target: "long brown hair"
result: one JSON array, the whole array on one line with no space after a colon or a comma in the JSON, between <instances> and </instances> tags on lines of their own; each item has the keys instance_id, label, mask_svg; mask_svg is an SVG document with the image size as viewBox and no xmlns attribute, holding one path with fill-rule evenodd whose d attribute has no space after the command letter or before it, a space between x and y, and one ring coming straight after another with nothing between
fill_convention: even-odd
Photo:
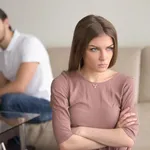
<instances>
[{"instance_id":1,"label":"long brown hair","mask_svg":"<svg viewBox=\"0 0 150 150\"><path fill-rule=\"evenodd\" d=\"M75 28L75 29L72 42L71 50L70 54L68 71L74 71L78 70L79 67L82 68L84 64L83 57L85 53L87 47L90 41L94 38L103 34L105 34L111 37L113 41L114 47L113 56L109 65L109 68L113 66L115 64L117 57L118 49L117 34L115 29L111 22L100 16L90 15L88 15L80 20L77 24Z\"/></svg>"}]
</instances>

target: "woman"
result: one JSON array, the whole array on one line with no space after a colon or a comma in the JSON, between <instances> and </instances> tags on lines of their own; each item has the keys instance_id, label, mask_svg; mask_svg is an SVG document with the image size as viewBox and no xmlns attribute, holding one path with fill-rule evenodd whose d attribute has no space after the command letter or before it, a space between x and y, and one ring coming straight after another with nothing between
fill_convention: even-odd
<instances>
[{"instance_id":1,"label":"woman","mask_svg":"<svg viewBox=\"0 0 150 150\"><path fill-rule=\"evenodd\" d=\"M51 95L53 114L52 116L54 133L59 146L61 150L88 150L99 149L108 150L129 149L133 146L135 138L137 134L138 128L137 116L135 111L134 98L134 86L133 79L130 77L114 71L110 69L115 63L117 58L117 50L118 50L116 30L110 22L104 18L99 16L89 15L79 21L75 29L72 44L68 71L64 72L55 79L52 84L52 97Z\"/></svg>"}]
</instances>

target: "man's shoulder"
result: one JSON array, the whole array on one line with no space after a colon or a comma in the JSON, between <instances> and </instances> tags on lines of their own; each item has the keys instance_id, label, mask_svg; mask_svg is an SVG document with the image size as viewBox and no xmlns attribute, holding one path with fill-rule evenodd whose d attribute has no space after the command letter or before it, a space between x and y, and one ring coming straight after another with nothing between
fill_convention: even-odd
<instances>
[{"instance_id":1,"label":"man's shoulder","mask_svg":"<svg viewBox=\"0 0 150 150\"><path fill-rule=\"evenodd\" d=\"M46 51L46 49L44 45L38 38L34 36L28 35L24 34L26 35L20 35L20 39L18 39L18 44L17 42L18 49L22 50L22 52L27 51L34 51L35 52L36 51L41 52Z\"/></svg>"},{"instance_id":2,"label":"man's shoulder","mask_svg":"<svg viewBox=\"0 0 150 150\"><path fill-rule=\"evenodd\" d=\"M33 46L39 46L40 45L44 47L40 39L35 36L31 34L24 33L17 31L19 30L14 30L16 31L14 32L17 38L17 44L16 42L17 45L22 47Z\"/></svg>"},{"instance_id":3,"label":"man's shoulder","mask_svg":"<svg viewBox=\"0 0 150 150\"><path fill-rule=\"evenodd\" d=\"M36 44L34 43L38 44L42 44L40 40L35 36L27 34L21 33L19 39L20 37L20 43L21 41L23 46L24 44L24 47L27 43L27 45L30 44Z\"/></svg>"},{"instance_id":4,"label":"man's shoulder","mask_svg":"<svg viewBox=\"0 0 150 150\"><path fill-rule=\"evenodd\" d=\"M44 57L45 59L45 55L47 57L46 55L48 54L46 53L47 51L45 47L42 43L36 36L28 34L23 33L19 33L18 31L18 36L14 44L14 45L13 49L16 54L16 50L20 56L21 53L22 56L27 57L27 56L37 58L35 57L41 58L39 57Z\"/></svg>"}]
</instances>

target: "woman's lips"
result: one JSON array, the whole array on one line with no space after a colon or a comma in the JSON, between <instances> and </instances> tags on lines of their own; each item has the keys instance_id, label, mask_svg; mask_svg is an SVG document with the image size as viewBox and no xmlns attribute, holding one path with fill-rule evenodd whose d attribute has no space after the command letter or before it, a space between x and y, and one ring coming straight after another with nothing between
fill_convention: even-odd
<instances>
[{"instance_id":1,"label":"woman's lips","mask_svg":"<svg viewBox=\"0 0 150 150\"><path fill-rule=\"evenodd\" d=\"M107 64L99 64L98 67L105 68L107 67Z\"/></svg>"}]
</instances>

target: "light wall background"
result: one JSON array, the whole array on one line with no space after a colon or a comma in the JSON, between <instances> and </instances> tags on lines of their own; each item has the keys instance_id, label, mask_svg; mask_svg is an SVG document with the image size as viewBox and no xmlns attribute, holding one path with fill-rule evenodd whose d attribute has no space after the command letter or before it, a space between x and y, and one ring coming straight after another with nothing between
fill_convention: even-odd
<instances>
[{"instance_id":1,"label":"light wall background","mask_svg":"<svg viewBox=\"0 0 150 150\"><path fill-rule=\"evenodd\" d=\"M91 14L101 15L111 21L115 26L118 33L119 46L143 47L144 46L150 45L150 0L0 0L0 8L4 9L7 13L9 17L10 22L12 26L22 32L33 34L40 38L46 46L51 47L66 46L70 46L71 44L74 29L76 24L80 19L86 15Z\"/></svg>"}]
</instances>

